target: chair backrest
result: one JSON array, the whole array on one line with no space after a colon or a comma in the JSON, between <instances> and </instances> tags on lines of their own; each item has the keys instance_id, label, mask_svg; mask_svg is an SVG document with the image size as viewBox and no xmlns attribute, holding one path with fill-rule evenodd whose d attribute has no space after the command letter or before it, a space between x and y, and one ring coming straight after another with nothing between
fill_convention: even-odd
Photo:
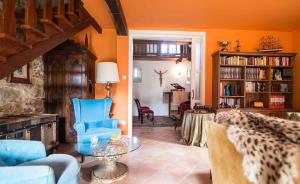
<instances>
[{"instance_id":1,"label":"chair backrest","mask_svg":"<svg viewBox=\"0 0 300 184\"><path fill-rule=\"evenodd\" d=\"M140 114L141 110L141 106L139 100L136 98L134 98L134 100L136 104L137 108Z\"/></svg>"},{"instance_id":2,"label":"chair backrest","mask_svg":"<svg viewBox=\"0 0 300 184\"><path fill-rule=\"evenodd\" d=\"M191 109L190 106L191 106L191 102L190 101L186 101L182 103L181 103L178 108L178 113L180 114L180 118L182 121L184 113L184 112Z\"/></svg>"},{"instance_id":3,"label":"chair backrest","mask_svg":"<svg viewBox=\"0 0 300 184\"><path fill-rule=\"evenodd\" d=\"M72 99L75 115L76 122L89 122L102 121L108 119L109 119L109 115L112 102L112 98L98 99L81 99L75 98L73 99Z\"/></svg>"}]
</instances>

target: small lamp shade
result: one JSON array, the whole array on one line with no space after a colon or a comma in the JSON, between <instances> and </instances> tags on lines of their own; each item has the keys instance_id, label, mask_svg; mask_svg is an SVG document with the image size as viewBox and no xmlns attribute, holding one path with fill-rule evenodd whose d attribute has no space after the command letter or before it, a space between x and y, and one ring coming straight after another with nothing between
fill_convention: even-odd
<instances>
[{"instance_id":1,"label":"small lamp shade","mask_svg":"<svg viewBox=\"0 0 300 184\"><path fill-rule=\"evenodd\" d=\"M113 62L98 62L96 65L96 83L107 83L107 82L111 83L115 83L119 82L119 77L117 64Z\"/></svg>"}]
</instances>

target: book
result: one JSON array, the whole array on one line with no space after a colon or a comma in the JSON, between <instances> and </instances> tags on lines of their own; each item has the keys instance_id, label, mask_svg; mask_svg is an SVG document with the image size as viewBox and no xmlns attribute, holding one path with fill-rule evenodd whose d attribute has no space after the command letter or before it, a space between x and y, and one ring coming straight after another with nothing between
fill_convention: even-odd
<instances>
[{"instance_id":1,"label":"book","mask_svg":"<svg viewBox=\"0 0 300 184\"><path fill-rule=\"evenodd\" d=\"M247 68L246 71L246 77L247 79L258 80L266 80L267 78L267 73L266 69L254 68Z\"/></svg>"},{"instance_id":2,"label":"book","mask_svg":"<svg viewBox=\"0 0 300 184\"><path fill-rule=\"evenodd\" d=\"M220 104L219 104L221 108L237 108L242 107L241 104L242 106L241 101L241 99L237 98L220 98Z\"/></svg>"},{"instance_id":3,"label":"book","mask_svg":"<svg viewBox=\"0 0 300 184\"><path fill-rule=\"evenodd\" d=\"M236 67L224 67L220 68L220 78L223 79L242 79L243 75L242 68Z\"/></svg>"},{"instance_id":4,"label":"book","mask_svg":"<svg viewBox=\"0 0 300 184\"><path fill-rule=\"evenodd\" d=\"M268 58L269 62L269 65L274 66L291 66L291 64L290 57L270 57Z\"/></svg>"},{"instance_id":5,"label":"book","mask_svg":"<svg viewBox=\"0 0 300 184\"><path fill-rule=\"evenodd\" d=\"M283 95L271 95L270 100L270 108L279 109L285 108L285 96Z\"/></svg>"},{"instance_id":6,"label":"book","mask_svg":"<svg viewBox=\"0 0 300 184\"><path fill-rule=\"evenodd\" d=\"M221 82L220 85L220 96L242 96L241 85L238 83L225 83Z\"/></svg>"}]
</instances>

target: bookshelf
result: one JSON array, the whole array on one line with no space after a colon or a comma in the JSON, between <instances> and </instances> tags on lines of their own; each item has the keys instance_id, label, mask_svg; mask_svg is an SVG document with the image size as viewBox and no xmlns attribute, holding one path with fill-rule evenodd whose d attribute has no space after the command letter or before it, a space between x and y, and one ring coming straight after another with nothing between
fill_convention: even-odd
<instances>
[{"instance_id":1,"label":"bookshelf","mask_svg":"<svg viewBox=\"0 0 300 184\"><path fill-rule=\"evenodd\" d=\"M239 108L247 110L260 111L281 111L290 110L294 107L292 105L294 92L293 87L293 67L297 53L272 53L250 52L225 52L219 51L212 54L213 64L213 75L212 80L213 88L212 92L213 100L213 106L218 109L226 109ZM257 103L254 102L260 102L261 107L257 107Z\"/></svg>"}]
</instances>

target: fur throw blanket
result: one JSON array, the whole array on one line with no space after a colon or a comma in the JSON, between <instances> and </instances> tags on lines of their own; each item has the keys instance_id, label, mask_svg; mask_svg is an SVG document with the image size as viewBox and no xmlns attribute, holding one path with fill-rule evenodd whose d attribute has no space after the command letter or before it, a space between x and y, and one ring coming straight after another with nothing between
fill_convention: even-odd
<instances>
[{"instance_id":1,"label":"fur throw blanket","mask_svg":"<svg viewBox=\"0 0 300 184\"><path fill-rule=\"evenodd\" d=\"M245 175L252 184L293 184L295 179L300 173L297 173L296 156L300 151L300 122L281 119L267 116L257 113L244 113L237 111L229 111L216 114L216 122L227 126L227 136L230 141L243 156L243 167Z\"/></svg>"}]
</instances>

